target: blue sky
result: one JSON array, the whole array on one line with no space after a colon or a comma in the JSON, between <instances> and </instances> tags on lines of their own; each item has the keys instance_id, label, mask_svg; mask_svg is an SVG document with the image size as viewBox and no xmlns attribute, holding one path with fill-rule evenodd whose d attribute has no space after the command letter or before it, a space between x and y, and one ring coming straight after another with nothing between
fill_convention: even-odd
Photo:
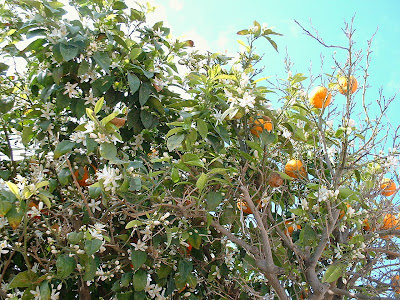
<instances>
[{"instance_id":1,"label":"blue sky","mask_svg":"<svg viewBox=\"0 0 400 300\"><path fill-rule=\"evenodd\" d=\"M235 53L239 48L237 31L251 26L254 20L275 27L275 30L284 36L275 38L279 48L279 53L275 52L269 44L262 42L258 44L259 53L266 53L263 63L265 67L263 76L272 76L276 78L286 78L283 61L285 56L286 49L294 65L292 73L308 73L311 64L313 73L319 73L321 69L321 53L325 58L324 71L329 72L332 62L331 57L335 49L326 49L317 42L304 34L298 25L294 23L295 18L305 27L310 28L310 20L327 44L338 44L346 46L346 38L342 31L345 21L349 22L354 15L354 31L355 49L365 51L368 39L378 30L373 40L369 82L371 87L367 98L374 100L378 98L378 88L383 87L385 97L390 97L400 90L400 17L400 1L393 0L377 1L367 0L363 1L347 0L326 1L308 0L299 1L293 0L280 1L260 0L247 1L231 0L155 0L150 2L159 8L151 19L163 19L172 30L172 34L176 37L182 36L186 39L192 39L200 50L210 49L215 52L222 52L226 50L230 53ZM394 126L400 125L400 121L396 114L397 109L392 109L388 116ZM355 75L361 81L362 72L358 71ZM400 109L400 105L395 104L394 108ZM341 55L338 49L337 57Z\"/></svg>"}]
</instances>

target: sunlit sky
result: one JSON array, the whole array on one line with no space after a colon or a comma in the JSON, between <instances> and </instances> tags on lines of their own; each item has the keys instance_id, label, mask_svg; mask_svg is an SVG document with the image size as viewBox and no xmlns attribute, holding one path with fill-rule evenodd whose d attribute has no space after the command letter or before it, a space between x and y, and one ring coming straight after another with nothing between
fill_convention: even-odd
<instances>
[{"instance_id":1,"label":"sunlit sky","mask_svg":"<svg viewBox=\"0 0 400 300\"><path fill-rule=\"evenodd\" d=\"M236 32L242 29L249 28L255 19L261 24L266 24L284 36L274 38L279 48L279 54L265 41L261 41L256 45L259 53L266 53L262 65L266 67L262 75L278 79L287 78L283 61L287 51L294 65L292 72L309 74L310 67L313 74L318 76L321 72L321 54L324 58L323 72L330 72L333 63L332 56L336 50L338 59L345 55L344 51L330 48L325 48L316 41L305 35L302 30L293 20L299 21L304 27L311 29L311 23L327 44L347 46L347 40L342 30L345 21L349 23L354 16L354 38L356 51L362 50L362 54L366 54L367 42L376 31L371 48L373 52L371 56L372 61L369 70L369 84L370 88L367 94L367 100L374 101L378 98L378 89L382 87L384 95L389 98L396 94L400 89L400 17L400 1L393 0L377 1L367 0L363 1L347 0L326 1L308 0L301 1L295 0L276 1L264 0L241 1L237 0L154 0L149 2L157 7L156 12L149 18L150 22L164 20L165 24L171 28L173 36L194 40L196 48L203 51L208 50L216 52L227 52L233 55L239 48ZM400 106L396 103L387 115L394 127L398 126L400 122L397 112ZM355 75L360 81L363 73L360 68ZM355 100L362 98L360 92ZM360 66L365 66L365 58Z\"/></svg>"}]
</instances>

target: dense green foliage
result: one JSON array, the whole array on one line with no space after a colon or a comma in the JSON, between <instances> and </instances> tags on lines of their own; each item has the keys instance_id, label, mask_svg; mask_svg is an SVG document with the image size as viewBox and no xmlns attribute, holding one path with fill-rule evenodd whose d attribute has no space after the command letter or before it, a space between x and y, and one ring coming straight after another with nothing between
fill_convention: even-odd
<instances>
[{"instance_id":1,"label":"dense green foliage","mask_svg":"<svg viewBox=\"0 0 400 300\"><path fill-rule=\"evenodd\" d=\"M397 167L397 149L392 149L386 154L377 152L385 146L382 141L383 116L388 107L383 101L378 116L361 115L355 123L355 103L365 99L365 82L355 94L339 94L336 87L339 76L359 75L360 56L355 56L349 34L348 61L333 71L313 78L289 73L288 79L275 84L261 77L257 65L262 57L254 52L255 43L271 45L271 57L277 48L274 38L280 35L255 21L252 27L238 32L245 39L238 60L216 53L201 54L194 50L192 41L176 41L161 21L153 25L146 24L146 15L154 8L111 0L79 0L70 2L80 17L72 20L60 1L7 1L1 5L0 43L1 49L0 78L1 152L6 159L1 162L0 211L0 296L9 299L310 299L350 299L352 293L365 300L378 295L392 296L399 283L391 279L400 272L391 259L398 263L397 212L393 196L382 196L380 184L384 176L398 180L392 170ZM343 105L333 103L325 109L312 108L308 100L308 91L317 81L326 86L334 97L343 99ZM285 164L292 159L300 160L306 169L296 179L285 173ZM279 99L280 109L272 109L271 98ZM24 151L15 151L15 139Z\"/></svg>"}]
</instances>

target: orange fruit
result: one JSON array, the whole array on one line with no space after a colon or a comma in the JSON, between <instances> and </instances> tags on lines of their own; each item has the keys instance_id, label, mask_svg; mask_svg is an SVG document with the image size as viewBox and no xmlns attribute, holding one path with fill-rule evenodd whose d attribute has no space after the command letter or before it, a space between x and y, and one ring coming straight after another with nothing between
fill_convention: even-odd
<instances>
[{"instance_id":1,"label":"orange fruit","mask_svg":"<svg viewBox=\"0 0 400 300\"><path fill-rule=\"evenodd\" d=\"M87 166L84 166L83 169L83 174L81 175L79 171L81 170L77 169L74 173L75 178L76 178L79 185L83 187L85 187L91 185L85 181L89 178L89 171ZM97 168L92 165L90 165L94 172L96 172Z\"/></svg>"},{"instance_id":2,"label":"orange fruit","mask_svg":"<svg viewBox=\"0 0 400 300\"><path fill-rule=\"evenodd\" d=\"M307 174L302 162L299 160L293 159L289 161L288 161L286 165L285 166L285 173L289 176L293 178L295 178L306 177L306 173Z\"/></svg>"},{"instance_id":3,"label":"orange fruit","mask_svg":"<svg viewBox=\"0 0 400 300\"><path fill-rule=\"evenodd\" d=\"M244 214L252 214L252 211L248 206L246 201L239 200L238 202L237 200L237 205L238 209L242 210ZM256 206L260 207L262 203L260 200L258 200Z\"/></svg>"},{"instance_id":4,"label":"orange fruit","mask_svg":"<svg viewBox=\"0 0 400 300\"><path fill-rule=\"evenodd\" d=\"M339 220L340 219L342 219L344 217L345 213L345 211L344 210L340 210ZM346 212L349 207L350 209L350 206L347 202L346 205L347 207Z\"/></svg>"},{"instance_id":5,"label":"orange fruit","mask_svg":"<svg viewBox=\"0 0 400 300\"><path fill-rule=\"evenodd\" d=\"M363 229L366 231L371 231L369 230L373 231L374 229L375 228L371 228L369 223L368 220L369 219L365 219L363 222Z\"/></svg>"},{"instance_id":6,"label":"orange fruit","mask_svg":"<svg viewBox=\"0 0 400 300\"><path fill-rule=\"evenodd\" d=\"M301 229L302 227L299 225L290 225L290 227L289 225L285 231L285 234L289 236L289 235L291 236L293 232ZM291 221L285 221L285 224L288 225L294 223Z\"/></svg>"},{"instance_id":7,"label":"orange fruit","mask_svg":"<svg viewBox=\"0 0 400 300\"><path fill-rule=\"evenodd\" d=\"M259 134L266 130L270 133L273 129L273 124L270 118L266 116L264 116L260 118L255 119L257 120L250 119L250 123L251 121L252 123L250 131L252 134L258 137L259 137Z\"/></svg>"},{"instance_id":8,"label":"orange fruit","mask_svg":"<svg viewBox=\"0 0 400 300\"><path fill-rule=\"evenodd\" d=\"M241 201L237 201L237 205L238 209L242 210L244 212L242 213L248 214L252 214L252 210L248 207L246 202L239 200Z\"/></svg>"},{"instance_id":9,"label":"orange fruit","mask_svg":"<svg viewBox=\"0 0 400 300\"><path fill-rule=\"evenodd\" d=\"M272 172L269 177L268 180L268 184L273 187L280 187L283 183L284 182L281 176L277 173L276 172Z\"/></svg>"},{"instance_id":10,"label":"orange fruit","mask_svg":"<svg viewBox=\"0 0 400 300\"><path fill-rule=\"evenodd\" d=\"M316 86L312 91L309 96L309 101L312 106L316 108L319 108L326 107L330 104L331 100L331 95L328 91L326 87L320 86Z\"/></svg>"},{"instance_id":11,"label":"orange fruit","mask_svg":"<svg viewBox=\"0 0 400 300\"><path fill-rule=\"evenodd\" d=\"M351 74L350 79L350 83L348 83L347 77L343 76L338 78L338 90L341 94L346 95L348 94L348 86L350 89L350 94L352 94L357 90L358 86L357 80Z\"/></svg>"},{"instance_id":12,"label":"orange fruit","mask_svg":"<svg viewBox=\"0 0 400 300\"><path fill-rule=\"evenodd\" d=\"M380 187L381 191L381 194L385 196L389 196L393 195L396 191L397 188L396 185L393 180L392 180L388 178L384 178L381 183Z\"/></svg>"},{"instance_id":13,"label":"orange fruit","mask_svg":"<svg viewBox=\"0 0 400 300\"><path fill-rule=\"evenodd\" d=\"M393 276L391 280L391 284L395 293L400 294L400 276L398 275L394 275L396 276Z\"/></svg>"},{"instance_id":14,"label":"orange fruit","mask_svg":"<svg viewBox=\"0 0 400 300\"><path fill-rule=\"evenodd\" d=\"M190 246L187 247L187 251L190 252L192 250L193 246L189 243L187 244Z\"/></svg>"},{"instance_id":15,"label":"orange fruit","mask_svg":"<svg viewBox=\"0 0 400 300\"><path fill-rule=\"evenodd\" d=\"M384 216L383 223L383 224L381 228L382 230L386 230L399 227L398 225L400 225L399 222L399 220L395 215L391 214L387 214Z\"/></svg>"},{"instance_id":16,"label":"orange fruit","mask_svg":"<svg viewBox=\"0 0 400 300\"><path fill-rule=\"evenodd\" d=\"M114 117L116 118L113 118L110 122L116 126L116 127L120 128L125 125L126 119L124 118L120 118Z\"/></svg>"}]
</instances>

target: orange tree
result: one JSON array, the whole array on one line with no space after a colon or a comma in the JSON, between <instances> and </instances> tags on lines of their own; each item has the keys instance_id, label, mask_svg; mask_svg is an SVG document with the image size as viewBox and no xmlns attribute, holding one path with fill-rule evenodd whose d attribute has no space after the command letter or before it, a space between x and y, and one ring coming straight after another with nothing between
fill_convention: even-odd
<instances>
[{"instance_id":1,"label":"orange tree","mask_svg":"<svg viewBox=\"0 0 400 300\"><path fill-rule=\"evenodd\" d=\"M365 67L361 67L361 53L354 50L351 25L345 29L350 45L336 47L348 55L344 65L337 61L333 73L307 78L302 74L289 75L288 80L277 84L259 78L260 70L255 67L262 57L254 52L254 44L266 40L277 50L273 37L280 34L255 22L252 27L237 33L247 39L237 61L220 54L201 54L191 48L194 42L174 40L161 21L151 26L146 23L146 14L153 8L109 0L82 0L70 2L79 17L74 19L64 17L67 12L60 1L7 1L1 7L1 100L2 153L0 207L0 296L7 299L348 299L391 299L398 293L399 225L395 203L398 178L392 170L397 166L397 150L393 147L388 153L384 142L391 138L395 148L397 135L388 133L383 120L390 103L382 98L373 114L365 101L370 52L367 48ZM313 85L323 86L327 99L318 99L319 107L314 107L307 96ZM269 100L279 98L280 109L272 109ZM361 112L356 123L351 119Z\"/></svg>"}]
</instances>

